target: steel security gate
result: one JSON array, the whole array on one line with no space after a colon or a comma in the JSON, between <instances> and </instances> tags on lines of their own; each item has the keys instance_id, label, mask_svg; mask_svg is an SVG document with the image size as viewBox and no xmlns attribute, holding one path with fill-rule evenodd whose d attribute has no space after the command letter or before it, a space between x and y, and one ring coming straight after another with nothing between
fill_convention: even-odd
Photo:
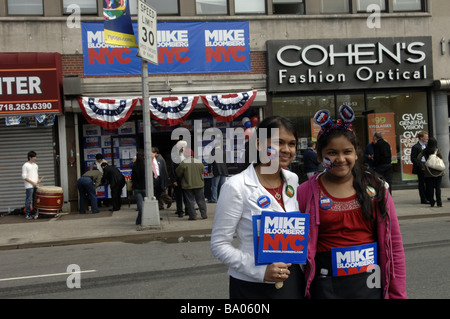
<instances>
[{"instance_id":1,"label":"steel security gate","mask_svg":"<svg viewBox=\"0 0 450 319\"><path fill-rule=\"evenodd\" d=\"M55 185L56 180L55 175L56 169L55 164L53 127L46 127L39 125L36 127L27 127L23 124L12 126L5 126L3 118L0 123L0 213L8 212L8 208L14 209L23 207L25 202L25 193L24 182L22 178L22 166L27 160L27 153L32 150L37 153L37 164L39 168L39 176L45 176L42 185L51 186Z\"/></svg>"}]
</instances>

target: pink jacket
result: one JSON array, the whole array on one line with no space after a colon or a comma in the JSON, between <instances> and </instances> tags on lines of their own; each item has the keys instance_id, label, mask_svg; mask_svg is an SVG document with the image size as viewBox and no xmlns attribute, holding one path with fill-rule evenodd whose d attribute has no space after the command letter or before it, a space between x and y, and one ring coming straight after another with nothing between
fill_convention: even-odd
<instances>
[{"instance_id":1,"label":"pink jacket","mask_svg":"<svg viewBox=\"0 0 450 319\"><path fill-rule=\"evenodd\" d=\"M377 210L378 260L381 272L381 283L383 291L383 297L386 299L407 299L406 286L406 270L403 244L398 221L393 200L389 192L390 191L386 191L386 200L387 216L383 219ZM297 194L300 212L310 214L310 227L307 262L305 275L306 277L306 287L305 296L310 298L310 286L315 274L315 259L320 222L319 215L318 173L298 187Z\"/></svg>"}]
</instances>

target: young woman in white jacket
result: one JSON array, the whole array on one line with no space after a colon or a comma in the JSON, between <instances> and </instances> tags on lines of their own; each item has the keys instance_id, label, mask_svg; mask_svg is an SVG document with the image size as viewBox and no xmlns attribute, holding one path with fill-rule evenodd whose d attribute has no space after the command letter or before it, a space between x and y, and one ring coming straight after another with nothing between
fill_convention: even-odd
<instances>
[{"instance_id":1,"label":"young woman in white jacket","mask_svg":"<svg viewBox=\"0 0 450 319\"><path fill-rule=\"evenodd\" d=\"M297 145L297 134L291 121L279 116L273 116L262 121L255 131L256 139L249 139L255 141L258 155L255 162L250 164L244 171L230 178L222 187L216 208L211 241L211 249L214 256L229 266L230 284L229 290L231 299L303 298L304 292L304 275L300 266L278 262L267 265L255 265L252 216L259 213L263 210L286 212L298 211L298 205L295 192L298 185L298 176L285 169L292 161L296 153ZM237 248L232 244L235 233L238 243ZM281 289L276 288L276 282L284 282ZM280 133L271 136L272 131ZM267 154L267 155L260 158L259 154ZM262 134L264 129L267 134Z\"/></svg>"}]
</instances>

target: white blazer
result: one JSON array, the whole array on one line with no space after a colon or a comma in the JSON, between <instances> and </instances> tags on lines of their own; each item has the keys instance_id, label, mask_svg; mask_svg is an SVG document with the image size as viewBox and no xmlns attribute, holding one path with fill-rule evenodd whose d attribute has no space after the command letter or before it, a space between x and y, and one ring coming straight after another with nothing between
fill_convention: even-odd
<instances>
[{"instance_id":1,"label":"white blazer","mask_svg":"<svg viewBox=\"0 0 450 319\"><path fill-rule=\"evenodd\" d=\"M264 282L264 277L267 265L255 266L254 253L252 216L256 214L261 214L262 210L285 212L275 199L259 182L254 166L250 165L247 169L239 174L232 177L222 186L216 208L212 232L211 243L211 250L213 255L225 264L229 266L228 274L233 277L241 280L253 282ZM298 176L292 172L282 169L282 173L284 181L283 188L283 200L286 212L295 211L299 210L296 194L289 193L292 197L287 196L286 189L288 185L292 186L291 190L297 191L298 183ZM270 200L270 205L262 209L258 204L258 200L263 196L267 196ZM238 243L237 248L232 245L233 237L236 232Z\"/></svg>"}]
</instances>

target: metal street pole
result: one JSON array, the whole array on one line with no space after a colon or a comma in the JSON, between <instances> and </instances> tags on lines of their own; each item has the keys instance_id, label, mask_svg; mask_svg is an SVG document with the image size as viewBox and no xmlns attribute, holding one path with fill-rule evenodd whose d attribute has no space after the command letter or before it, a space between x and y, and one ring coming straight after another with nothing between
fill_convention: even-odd
<instances>
[{"instance_id":1,"label":"metal street pole","mask_svg":"<svg viewBox=\"0 0 450 319\"><path fill-rule=\"evenodd\" d=\"M142 86L143 115L144 137L145 166L146 182L146 196L144 199L141 223L142 226L160 226L160 219L158 202L154 196L152 160L152 150L151 127L149 103L148 74L148 62L141 58Z\"/></svg>"}]
</instances>

